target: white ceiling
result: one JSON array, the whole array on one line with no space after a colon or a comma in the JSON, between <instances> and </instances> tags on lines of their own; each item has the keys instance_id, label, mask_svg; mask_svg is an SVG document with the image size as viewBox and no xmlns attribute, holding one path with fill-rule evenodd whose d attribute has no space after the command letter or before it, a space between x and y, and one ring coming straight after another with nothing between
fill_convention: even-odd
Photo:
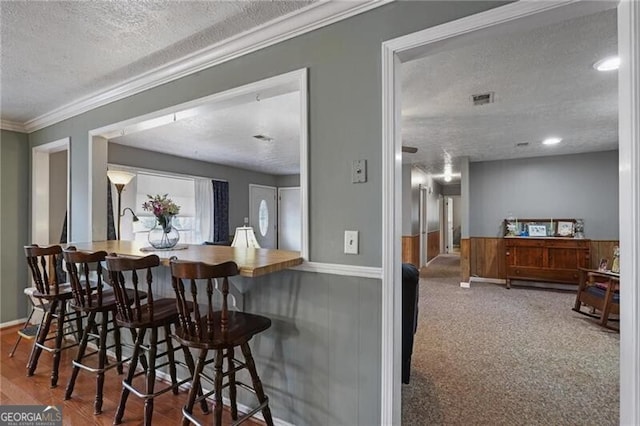
<instances>
[{"instance_id":1,"label":"white ceiling","mask_svg":"<svg viewBox=\"0 0 640 426\"><path fill-rule=\"evenodd\" d=\"M230 105L206 104L188 112L189 116L168 124L130 133L128 128L123 136L108 138L111 142L184 157L242 168L275 175L299 174L300 161L300 94L296 91L265 98L264 94L256 93L242 98L251 98L250 102ZM258 140L252 136L264 135L273 140Z\"/></svg>"},{"instance_id":2,"label":"white ceiling","mask_svg":"<svg viewBox=\"0 0 640 426\"><path fill-rule=\"evenodd\" d=\"M137 76L152 72L163 65L174 62L251 30L318 4L317 0L233 1L118 0L114 1L0 1L1 79L1 119L7 122L24 123L78 99L89 97Z\"/></svg>"},{"instance_id":3,"label":"white ceiling","mask_svg":"<svg viewBox=\"0 0 640 426\"><path fill-rule=\"evenodd\" d=\"M452 159L454 172L461 156L468 156L471 162L576 153L616 149L618 140L617 117L617 72L597 72L592 65L603 57L617 54L616 9L528 31L467 43L459 48L445 50L402 64L402 144L420 148L416 154L403 154L403 162L421 165L428 172L442 175L445 157L449 155ZM495 92L495 104L472 106L471 94ZM540 142L551 135L564 138L560 145L544 146ZM525 147L515 147L524 142L530 143Z\"/></svg>"},{"instance_id":4,"label":"white ceiling","mask_svg":"<svg viewBox=\"0 0 640 426\"><path fill-rule=\"evenodd\" d=\"M404 154L404 162L418 165L435 174L442 173L444 156L450 155L455 169L461 155L476 161L574 153L617 148L617 74L596 72L591 65L600 58L616 52L616 10L612 10L502 37L481 38L452 49L442 49L402 65L403 106L402 111L403 144L418 147L418 154ZM167 64L250 30L272 25L282 17L303 13L318 5L338 4L315 1L149 1L125 0L114 2L100 1L0 2L1 70L1 120L23 124L72 101L100 92ZM198 114L161 127L110 137L113 142L276 174L294 174L298 168L299 102L296 92L244 104L203 106ZM470 94L494 91L495 104L471 107ZM541 140L551 134L564 138L562 144L551 147L539 145ZM251 136L262 133L274 138L272 142L255 141ZM364 0L359 2L380 5L385 1ZM516 148L516 143L529 142L528 147Z\"/></svg>"}]
</instances>

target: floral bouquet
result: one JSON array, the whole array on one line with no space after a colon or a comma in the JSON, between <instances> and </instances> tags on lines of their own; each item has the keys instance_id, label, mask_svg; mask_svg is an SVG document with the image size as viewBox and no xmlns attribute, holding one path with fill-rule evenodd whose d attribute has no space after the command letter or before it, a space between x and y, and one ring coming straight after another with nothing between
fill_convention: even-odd
<instances>
[{"instance_id":1,"label":"floral bouquet","mask_svg":"<svg viewBox=\"0 0 640 426\"><path fill-rule=\"evenodd\" d=\"M180 207L169 198L167 194L162 195L158 194L154 196L147 194L148 199L150 200L142 204L143 210L152 212L156 217L164 232L169 233L172 228L171 223L173 217L179 213Z\"/></svg>"}]
</instances>

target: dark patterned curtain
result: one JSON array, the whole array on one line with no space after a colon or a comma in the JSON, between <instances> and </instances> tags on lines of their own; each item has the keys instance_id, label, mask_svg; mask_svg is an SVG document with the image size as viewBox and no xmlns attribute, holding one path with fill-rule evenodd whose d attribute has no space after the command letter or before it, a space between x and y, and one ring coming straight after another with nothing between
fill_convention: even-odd
<instances>
[{"instance_id":1,"label":"dark patterned curtain","mask_svg":"<svg viewBox=\"0 0 640 426\"><path fill-rule=\"evenodd\" d=\"M114 221L113 206L112 197L111 184L108 180L107 185L108 185L107 192L107 240L115 240L117 239Z\"/></svg>"},{"instance_id":2,"label":"dark patterned curtain","mask_svg":"<svg viewBox=\"0 0 640 426\"><path fill-rule=\"evenodd\" d=\"M212 180L213 188L214 216L213 224L214 228L213 236L214 242L228 242L229 238L229 222L228 218L229 206L229 189L228 182L215 180Z\"/></svg>"}]
</instances>

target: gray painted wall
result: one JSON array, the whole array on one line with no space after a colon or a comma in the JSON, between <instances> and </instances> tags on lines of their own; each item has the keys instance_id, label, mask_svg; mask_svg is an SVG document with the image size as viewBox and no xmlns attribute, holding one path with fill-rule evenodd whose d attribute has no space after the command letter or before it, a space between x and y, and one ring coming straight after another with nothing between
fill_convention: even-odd
<instances>
[{"instance_id":1,"label":"gray painted wall","mask_svg":"<svg viewBox=\"0 0 640 426\"><path fill-rule=\"evenodd\" d=\"M71 137L71 240L86 240L89 236L89 159L88 131L262 79L305 67L309 68L309 251L310 261L380 267L382 252L382 207L381 90L381 42L495 7L506 2L395 2L366 13L261 50L93 110L30 134L31 147L66 137ZM320 388L311 383L309 376L290 376L288 386L296 389L297 407L278 410L276 416L286 421L312 424L316 418L322 422L328 415L329 424L376 424L380 413L380 326L379 313L381 304L380 281L340 276L301 274L300 283L307 289L319 283L325 287L322 294L301 291L295 300L296 305L319 304L320 308L311 312L303 328L310 342L317 346L313 351L302 346L290 353L285 367L305 369L313 355L313 365L324 365L332 386ZM368 183L350 184L350 164L352 159L366 159L368 163ZM360 255L342 254L344 229L360 230ZM281 394L275 388L271 397L274 404L289 404ZM265 284L258 291L269 292L271 287ZM275 331L286 339L287 329ZM309 388L319 390L315 392L302 391ZM348 292L357 297L343 297ZM259 342L255 350L263 350ZM357 397L358 406L351 405ZM325 296L326 302L318 303Z\"/></svg>"},{"instance_id":2,"label":"gray painted wall","mask_svg":"<svg viewBox=\"0 0 640 426\"><path fill-rule=\"evenodd\" d=\"M512 160L470 163L470 235L478 237L493 237L500 236L502 220L512 213L515 217L536 218L585 218L585 237L593 239L614 240L619 238L618 203L618 151L613 151Z\"/></svg>"},{"instance_id":3,"label":"gray painted wall","mask_svg":"<svg viewBox=\"0 0 640 426\"><path fill-rule=\"evenodd\" d=\"M296 187L300 186L300 176L301 175L298 174L294 175L286 175L276 176L276 186L281 187Z\"/></svg>"},{"instance_id":4,"label":"gray painted wall","mask_svg":"<svg viewBox=\"0 0 640 426\"><path fill-rule=\"evenodd\" d=\"M228 181L230 197L229 210L229 231L232 236L236 227L243 226L243 218L249 216L249 184L258 184L272 186L276 186L277 180L275 176L217 164L174 156L113 143L108 144L108 163L137 168L143 168L201 177L208 177Z\"/></svg>"},{"instance_id":5,"label":"gray painted wall","mask_svg":"<svg viewBox=\"0 0 640 426\"><path fill-rule=\"evenodd\" d=\"M28 136L25 134L1 130L0 135L0 308L0 323L12 321L26 316L27 302L22 290L29 285L23 246L29 244L29 220L30 216L29 193L30 172L29 174L30 154Z\"/></svg>"},{"instance_id":6,"label":"gray painted wall","mask_svg":"<svg viewBox=\"0 0 640 426\"><path fill-rule=\"evenodd\" d=\"M59 243L62 232L67 205L67 150L64 150L50 154L49 159L49 243Z\"/></svg>"}]
</instances>

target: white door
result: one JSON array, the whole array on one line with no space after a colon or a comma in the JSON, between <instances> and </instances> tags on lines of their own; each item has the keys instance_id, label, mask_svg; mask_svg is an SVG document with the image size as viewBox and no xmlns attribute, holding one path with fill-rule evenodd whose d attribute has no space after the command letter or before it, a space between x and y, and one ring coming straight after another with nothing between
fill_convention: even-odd
<instances>
[{"instance_id":1,"label":"white door","mask_svg":"<svg viewBox=\"0 0 640 426\"><path fill-rule=\"evenodd\" d=\"M446 215L447 237L447 253L453 253L453 231L454 227L453 208L453 199L447 196L446 201L446 205L447 211Z\"/></svg>"},{"instance_id":2,"label":"white door","mask_svg":"<svg viewBox=\"0 0 640 426\"><path fill-rule=\"evenodd\" d=\"M250 184L249 189L250 202L249 207L249 225L253 227L256 238L262 248L269 248L273 249L277 248L277 220L276 199L277 189L274 187Z\"/></svg>"},{"instance_id":3,"label":"white door","mask_svg":"<svg viewBox=\"0 0 640 426\"><path fill-rule=\"evenodd\" d=\"M299 187L289 187L287 188L278 188L278 248L284 250L301 251L301 196Z\"/></svg>"}]
</instances>

